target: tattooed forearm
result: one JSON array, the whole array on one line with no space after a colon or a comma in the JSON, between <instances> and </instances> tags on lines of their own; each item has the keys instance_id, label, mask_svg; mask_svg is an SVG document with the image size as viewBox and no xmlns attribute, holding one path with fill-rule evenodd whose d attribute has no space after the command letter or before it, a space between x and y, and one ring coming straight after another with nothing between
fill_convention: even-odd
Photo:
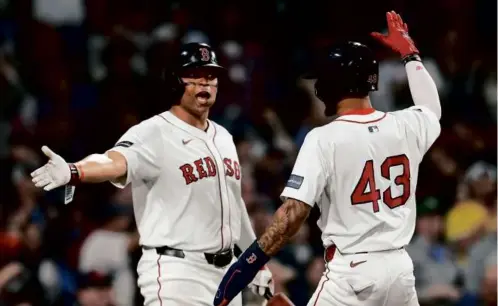
<instances>
[{"instance_id":1,"label":"tattooed forearm","mask_svg":"<svg viewBox=\"0 0 498 306\"><path fill-rule=\"evenodd\" d=\"M258 241L261 248L267 255L272 256L276 254L300 228L303 223L307 218L312 207L298 200L288 198L275 213L272 223Z\"/></svg>"}]
</instances>

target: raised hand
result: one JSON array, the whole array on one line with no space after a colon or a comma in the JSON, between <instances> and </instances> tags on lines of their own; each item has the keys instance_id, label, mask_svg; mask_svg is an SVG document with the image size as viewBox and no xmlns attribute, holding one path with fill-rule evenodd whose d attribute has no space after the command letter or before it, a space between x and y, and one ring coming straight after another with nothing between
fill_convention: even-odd
<instances>
[{"instance_id":1,"label":"raised hand","mask_svg":"<svg viewBox=\"0 0 498 306\"><path fill-rule=\"evenodd\" d=\"M401 55L402 59L410 55L411 55L420 53L419 52L410 36L408 32L408 27L406 23L404 23L400 15L393 11L386 13L387 22L388 26L388 34L386 35L376 32L372 32L371 35L372 36L379 41Z\"/></svg>"}]
</instances>

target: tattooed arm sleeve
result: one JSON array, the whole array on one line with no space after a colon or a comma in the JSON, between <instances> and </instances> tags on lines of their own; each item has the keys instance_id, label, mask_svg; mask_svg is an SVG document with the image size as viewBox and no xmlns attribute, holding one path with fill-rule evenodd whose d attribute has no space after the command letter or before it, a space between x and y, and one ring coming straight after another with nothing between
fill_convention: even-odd
<instances>
[{"instance_id":1,"label":"tattooed arm sleeve","mask_svg":"<svg viewBox=\"0 0 498 306\"><path fill-rule=\"evenodd\" d=\"M324 151L330 154L332 150L330 146L322 141L323 137L319 135L320 131L315 129L308 133L298 155L291 175L281 195L281 197L284 202L274 215L273 221L266 231L258 241L259 246L269 256L275 255L299 229L303 223L307 218L312 207L320 198L330 178L329 171L332 159L325 157Z\"/></svg>"},{"instance_id":2,"label":"tattooed arm sleeve","mask_svg":"<svg viewBox=\"0 0 498 306\"><path fill-rule=\"evenodd\" d=\"M288 198L275 213L272 223L258 241L261 248L268 256L273 256L288 242L290 238L296 234L308 216L312 207L304 202L290 198Z\"/></svg>"}]
</instances>

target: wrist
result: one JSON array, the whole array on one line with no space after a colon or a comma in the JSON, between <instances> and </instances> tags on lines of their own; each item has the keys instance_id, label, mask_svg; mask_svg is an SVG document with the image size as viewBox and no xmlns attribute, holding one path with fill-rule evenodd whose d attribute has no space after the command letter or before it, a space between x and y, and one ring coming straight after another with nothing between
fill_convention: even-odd
<instances>
[{"instance_id":1,"label":"wrist","mask_svg":"<svg viewBox=\"0 0 498 306\"><path fill-rule=\"evenodd\" d=\"M244 252L239 258L239 260L242 260L244 264L248 265L256 271L264 270L267 262L271 259L268 255L266 255L259 245L258 241L256 239Z\"/></svg>"},{"instance_id":2,"label":"wrist","mask_svg":"<svg viewBox=\"0 0 498 306\"><path fill-rule=\"evenodd\" d=\"M68 184L72 185L76 185L80 183L83 177L83 174L77 166L73 163L68 163L68 164L70 171L70 179Z\"/></svg>"},{"instance_id":3,"label":"wrist","mask_svg":"<svg viewBox=\"0 0 498 306\"><path fill-rule=\"evenodd\" d=\"M402 56L402 62L405 66L408 62L415 61L421 62L422 61L418 53L412 53L410 54L409 54Z\"/></svg>"}]
</instances>

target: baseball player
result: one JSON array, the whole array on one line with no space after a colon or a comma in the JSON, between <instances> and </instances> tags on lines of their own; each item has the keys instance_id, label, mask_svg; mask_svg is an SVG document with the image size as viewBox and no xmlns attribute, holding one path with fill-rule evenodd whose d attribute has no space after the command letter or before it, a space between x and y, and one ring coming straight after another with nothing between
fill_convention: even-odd
<instances>
[{"instance_id":1,"label":"baseball player","mask_svg":"<svg viewBox=\"0 0 498 306\"><path fill-rule=\"evenodd\" d=\"M217 287L228 267L234 261L233 248L236 243L243 251L251 244L255 237L241 194L241 170L235 146L231 134L221 126L208 119L209 109L215 103L219 78L226 70L218 64L215 52L206 44L190 43L182 46L177 61L178 65L167 79L173 82L172 88L177 98L170 110L148 119L130 128L118 141L115 146L103 154L94 154L76 163L69 163L45 146L41 149L49 159L48 163L32 173L33 181L37 187L42 187L47 191L68 184L110 182L121 189L131 183L135 217L143 253L138 265L138 285L147 305L163 306L210 305L216 292ZM250 286L263 296L267 289L273 290L269 269L262 269ZM234 299L232 305L242 305L240 295Z\"/></svg>"},{"instance_id":2,"label":"baseball player","mask_svg":"<svg viewBox=\"0 0 498 306\"><path fill-rule=\"evenodd\" d=\"M322 213L317 225L321 228L325 250L326 271L308 305L418 305L412 261L404 248L410 241L414 232L416 213L415 193L419 166L425 153L440 134L441 107L435 84L423 65L406 26L398 14L387 12L388 36L373 32L374 37L400 54L408 75L409 84L415 106L391 113L376 111L371 106L367 93L377 90L378 64L372 53L365 45L355 42L332 46L315 72L315 94L326 104L326 114L337 116L333 122L309 132L299 152L293 171L281 196L284 202L275 214L273 221L261 238L253 243L230 268L219 287L214 305L226 305L252 278L258 271L298 230L316 203Z\"/></svg>"}]
</instances>

